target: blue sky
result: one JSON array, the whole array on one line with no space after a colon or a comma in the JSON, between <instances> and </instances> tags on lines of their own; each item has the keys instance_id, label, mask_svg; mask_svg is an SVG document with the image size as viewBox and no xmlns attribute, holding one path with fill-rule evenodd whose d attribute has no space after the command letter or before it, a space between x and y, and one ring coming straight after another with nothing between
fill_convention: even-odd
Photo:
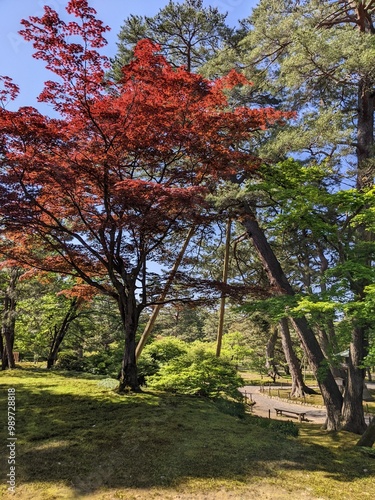
<instances>
[{"instance_id":1,"label":"blue sky","mask_svg":"<svg viewBox=\"0 0 375 500\"><path fill-rule=\"evenodd\" d=\"M18 32L21 27L20 20L35 15L41 15L43 11L43 5L50 5L60 14L64 13L67 0L0 0L0 75L10 76L22 89L17 101L8 106L8 109L16 109L20 106L29 105L35 106L42 111L43 106L37 103L36 98L42 89L44 81L51 78L51 74L45 70L43 62L32 59L33 49L31 43L25 42ZM98 14L98 18L111 27L111 31L107 35L108 45L106 49L106 55L113 56L116 52L117 35L123 22L130 14L145 15L154 15L167 4L169 0L139 0L135 1L123 0L91 0L90 5L94 7ZM257 4L257 0L213 0L204 2L206 6L210 5L218 8L222 12L228 12L227 22L231 25L236 25L238 20L246 17L251 13L251 9Z\"/></svg>"}]
</instances>

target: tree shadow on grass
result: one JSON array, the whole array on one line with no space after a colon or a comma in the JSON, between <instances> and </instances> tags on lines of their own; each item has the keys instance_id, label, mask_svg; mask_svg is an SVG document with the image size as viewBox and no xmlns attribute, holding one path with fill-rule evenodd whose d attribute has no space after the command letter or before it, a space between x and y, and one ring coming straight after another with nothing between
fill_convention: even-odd
<instances>
[{"instance_id":1,"label":"tree shadow on grass","mask_svg":"<svg viewBox=\"0 0 375 500\"><path fill-rule=\"evenodd\" d=\"M244 482L250 477L271 477L283 468L304 471L320 470L339 481L350 481L363 476L363 458L357 469L345 470L345 454L338 449L329 449L314 443L307 445L259 425L259 420L248 417L241 419L222 413L212 402L197 398L146 393L135 396L120 396L107 392L97 395L56 394L47 388L27 386L20 381L17 385L17 484L30 484L35 482L64 483L78 494L89 494L104 488L143 488L176 486L187 478L206 479L233 479ZM6 391L0 392L3 399Z\"/></svg>"}]
</instances>

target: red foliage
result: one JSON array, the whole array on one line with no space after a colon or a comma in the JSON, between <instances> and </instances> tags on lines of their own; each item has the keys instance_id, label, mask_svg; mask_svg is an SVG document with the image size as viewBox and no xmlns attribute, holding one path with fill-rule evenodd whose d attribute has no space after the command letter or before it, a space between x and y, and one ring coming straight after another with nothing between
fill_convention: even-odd
<instances>
[{"instance_id":1,"label":"red foliage","mask_svg":"<svg viewBox=\"0 0 375 500\"><path fill-rule=\"evenodd\" d=\"M19 92L19 87L15 84L13 82L11 78L6 76L0 76L0 81L3 85L3 89L0 90L0 101L1 107L5 107L8 101L13 100L16 98Z\"/></svg>"},{"instance_id":2,"label":"red foliage","mask_svg":"<svg viewBox=\"0 0 375 500\"><path fill-rule=\"evenodd\" d=\"M107 292L135 282L145 269L145 262L162 250L165 236L184 229L199 218L205 204L204 194L227 176L255 169L259 161L248 153L233 150L233 145L248 140L254 130L265 128L288 116L270 109L258 110L243 108L230 111L223 89L248 82L235 72L214 83L183 69L174 70L149 40L143 40L137 45L134 60L124 68L121 82L106 81L105 74L110 62L96 50L105 45L104 33L109 29L95 18L95 12L85 0L70 0L66 11L79 19L65 23L52 8L46 6L44 16L22 21L24 37L32 42L36 50L34 57L44 60L48 69L58 76L58 81L47 81L39 99L51 103L62 118L53 119L43 115L33 108L22 108L15 112L0 109L0 193L3 199L1 214L9 241L3 244L3 251L26 263L44 269L76 274L87 282ZM5 78L6 94L0 93L0 99L16 96L17 87Z\"/></svg>"}]
</instances>

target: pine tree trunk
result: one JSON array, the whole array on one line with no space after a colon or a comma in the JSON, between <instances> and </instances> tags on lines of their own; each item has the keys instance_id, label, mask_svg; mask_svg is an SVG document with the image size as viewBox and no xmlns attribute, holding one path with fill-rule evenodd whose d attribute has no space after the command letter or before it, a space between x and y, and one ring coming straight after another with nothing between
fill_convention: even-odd
<instances>
[{"instance_id":1,"label":"pine tree trunk","mask_svg":"<svg viewBox=\"0 0 375 500\"><path fill-rule=\"evenodd\" d=\"M287 318L282 318L279 323L280 327L280 333L282 345L285 357L289 368L289 372L291 376L292 380L291 397L301 397L305 394L312 394L317 392L305 385L302 372L301 367L293 348L289 327Z\"/></svg>"},{"instance_id":2,"label":"pine tree trunk","mask_svg":"<svg viewBox=\"0 0 375 500\"><path fill-rule=\"evenodd\" d=\"M190 228L183 245L171 270L169 277L161 294L158 298L158 302L164 302L177 273L179 267L185 254L187 248L195 232L195 226ZM162 304L157 304L154 308L148 322L138 343L136 349L136 359L138 360L147 341L152 332L159 313L163 306Z\"/></svg>"},{"instance_id":3,"label":"pine tree trunk","mask_svg":"<svg viewBox=\"0 0 375 500\"><path fill-rule=\"evenodd\" d=\"M299 337L319 385L327 411L327 420L325 426L327 430L339 430L341 425L341 418L342 396L340 392L317 340L305 317L297 318L290 317L290 319ZM276 293L293 296L294 292L261 228L259 226L251 209L248 205L243 205L240 221L246 230L263 265L271 285L274 289Z\"/></svg>"},{"instance_id":4,"label":"pine tree trunk","mask_svg":"<svg viewBox=\"0 0 375 500\"><path fill-rule=\"evenodd\" d=\"M356 444L357 446L372 447L375 441L375 418L373 418L366 430L363 434L360 439Z\"/></svg>"},{"instance_id":5,"label":"pine tree trunk","mask_svg":"<svg viewBox=\"0 0 375 500\"><path fill-rule=\"evenodd\" d=\"M216 350L216 356L220 357L221 352L222 340L224 328L225 311L225 307L226 297L223 291L220 302L219 315L219 319L217 335ZM224 254L223 272L222 279L224 284L227 283L229 267L230 250L231 230L232 222L229 218L227 222L226 232L225 255Z\"/></svg>"},{"instance_id":6,"label":"pine tree trunk","mask_svg":"<svg viewBox=\"0 0 375 500\"><path fill-rule=\"evenodd\" d=\"M363 406L363 392L365 371L361 366L363 360L364 354L363 350L366 343L364 337L366 333L364 327L357 327L353 329L352 337L352 341L350 345L346 384L342 414L343 414L343 428L348 431L359 434L363 433L367 426L365 422Z\"/></svg>"},{"instance_id":7,"label":"pine tree trunk","mask_svg":"<svg viewBox=\"0 0 375 500\"><path fill-rule=\"evenodd\" d=\"M343 408L343 425L344 429L355 433L362 434L366 428L363 407L363 387L365 372L361 367L363 360L367 353L368 331L371 326L370 324L353 326L349 354L347 380ZM363 78L360 82L358 88L358 111L357 134L357 158L358 162L357 189L362 190L373 185L373 165L370 161L374 139L374 99L373 90L370 82ZM350 284L352 290L359 300L363 299L365 287L370 284L370 280L363 279L356 281L352 280ZM361 225L356 232L356 239L361 244L372 241L374 235ZM360 251L357 260L371 268L371 260L366 254L362 255Z\"/></svg>"}]
</instances>

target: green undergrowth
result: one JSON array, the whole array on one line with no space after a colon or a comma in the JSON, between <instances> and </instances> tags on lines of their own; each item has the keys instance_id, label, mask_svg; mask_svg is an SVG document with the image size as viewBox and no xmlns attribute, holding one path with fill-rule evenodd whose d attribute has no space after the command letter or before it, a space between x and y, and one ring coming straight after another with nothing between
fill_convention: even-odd
<instances>
[{"instance_id":1,"label":"green undergrowth","mask_svg":"<svg viewBox=\"0 0 375 500\"><path fill-rule=\"evenodd\" d=\"M354 447L357 437L347 433L326 434L311 424L298 425L245 415L238 404L219 399L213 400L197 397L168 394L146 390L141 394L119 395L98 378L57 371L49 373L40 368L0 373L1 443L1 476L0 497L6 499L70 499L81 498L98 500L148 498L223 498L353 499L372 498L375 487L375 459ZM9 387L16 388L16 431L17 441L16 472L17 492L15 497L8 493L5 481L9 467L7 463L6 398Z\"/></svg>"}]
</instances>

